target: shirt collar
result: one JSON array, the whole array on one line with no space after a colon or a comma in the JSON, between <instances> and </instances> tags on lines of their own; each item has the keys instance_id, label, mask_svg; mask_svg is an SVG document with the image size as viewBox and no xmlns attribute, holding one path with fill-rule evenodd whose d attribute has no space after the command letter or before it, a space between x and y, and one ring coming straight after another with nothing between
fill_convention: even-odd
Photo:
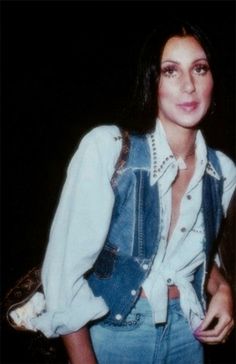
<instances>
[{"instance_id":1,"label":"shirt collar","mask_svg":"<svg viewBox=\"0 0 236 364\"><path fill-rule=\"evenodd\" d=\"M157 119L155 131L148 135L148 140L150 148L151 154L151 182L150 180L151 185L155 184L160 177L173 162L175 158L171 150L167 141L164 129L159 119Z\"/></svg>"},{"instance_id":2,"label":"shirt collar","mask_svg":"<svg viewBox=\"0 0 236 364\"><path fill-rule=\"evenodd\" d=\"M163 175L170 165L177 164L176 159L169 145L167 140L165 131L160 120L157 119L155 128L154 132L147 135L151 153L151 166L150 183L151 185L155 184L162 175ZM194 177L195 182L200 179L201 179L205 171L210 175L216 179L220 179L219 175L211 163L207 161L207 149L205 141L203 135L199 129L196 136L196 153L197 159Z\"/></svg>"}]
</instances>

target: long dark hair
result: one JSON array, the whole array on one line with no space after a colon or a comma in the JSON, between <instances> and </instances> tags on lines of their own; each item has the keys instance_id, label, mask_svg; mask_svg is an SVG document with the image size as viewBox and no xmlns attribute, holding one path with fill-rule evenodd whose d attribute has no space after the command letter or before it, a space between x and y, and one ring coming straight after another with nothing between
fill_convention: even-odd
<instances>
[{"instance_id":1,"label":"long dark hair","mask_svg":"<svg viewBox=\"0 0 236 364\"><path fill-rule=\"evenodd\" d=\"M204 32L196 25L191 24L186 21L174 20L172 19L170 23L165 22L164 26L159 26L151 32L144 43L139 56L136 79L134 87L134 91L128 106L125 110L120 121L120 126L134 133L143 134L152 131L155 127L156 119L158 111L157 106L157 88L160 76L160 62L163 50L166 43L172 36L185 36L189 35L194 37L199 42L206 54L213 77L214 83L215 84L216 73L215 60L213 62L213 49L210 41ZM215 87L214 87L212 100L214 99ZM215 103L213 100L212 102L212 108Z\"/></svg>"}]
</instances>

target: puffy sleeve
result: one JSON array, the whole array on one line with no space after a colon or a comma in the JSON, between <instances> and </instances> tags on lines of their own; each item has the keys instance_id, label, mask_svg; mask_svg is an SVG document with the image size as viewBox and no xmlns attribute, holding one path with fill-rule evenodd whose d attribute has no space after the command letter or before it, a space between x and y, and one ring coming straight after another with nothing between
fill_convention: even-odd
<instances>
[{"instance_id":1,"label":"puffy sleeve","mask_svg":"<svg viewBox=\"0 0 236 364\"><path fill-rule=\"evenodd\" d=\"M104 244L108 232L114 201L114 194L110 182L116 160L119 154L120 142L115 142L111 134L118 131L115 126L103 126L94 129L83 138L69 165L65 182L51 228L48 244L42 269L42 280L46 303L46 311L37 318L32 319L33 326L47 337L55 337L76 331L89 321L101 317L107 313L108 309L103 299L94 296L84 276L87 271L92 267Z\"/></svg>"}]
</instances>

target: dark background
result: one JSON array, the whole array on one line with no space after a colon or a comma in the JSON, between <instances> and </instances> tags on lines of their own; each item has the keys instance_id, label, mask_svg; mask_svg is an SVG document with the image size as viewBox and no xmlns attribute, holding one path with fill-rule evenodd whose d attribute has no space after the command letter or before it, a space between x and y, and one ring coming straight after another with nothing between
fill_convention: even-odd
<instances>
[{"instance_id":1,"label":"dark background","mask_svg":"<svg viewBox=\"0 0 236 364\"><path fill-rule=\"evenodd\" d=\"M235 160L235 3L228 1L182 2L178 1L172 2L100 2L16 2L6 1L1 3L2 31L2 123L1 127L2 145L2 215L1 265L2 274L1 287L2 297L19 277L29 269L42 261L47 241L50 226L64 180L68 163L79 142L81 136L94 126L100 124L112 123L129 99L135 72L136 58L140 47L145 37L155 26L160 18L168 18L172 14L184 15L191 20L196 21L207 31L212 38L220 57L220 67L224 75L224 111L217 115L213 124L209 126L206 137L210 144L221 149ZM44 359L31 348L38 348L39 342L31 334L10 330L3 322L1 330L1 364L44 363ZM212 364L235 364L235 349L232 337L226 345L210 349ZM59 353L56 359L57 364L64 360L59 340L53 340Z\"/></svg>"}]
</instances>

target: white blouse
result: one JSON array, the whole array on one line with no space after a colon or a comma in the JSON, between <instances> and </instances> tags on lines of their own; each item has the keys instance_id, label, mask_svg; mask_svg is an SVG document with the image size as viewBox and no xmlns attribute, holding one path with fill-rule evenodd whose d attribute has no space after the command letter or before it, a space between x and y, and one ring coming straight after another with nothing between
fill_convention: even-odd
<instances>
[{"instance_id":1,"label":"white blouse","mask_svg":"<svg viewBox=\"0 0 236 364\"><path fill-rule=\"evenodd\" d=\"M95 297L83 275L92 267L102 248L108 232L114 203L114 195L110 182L121 147L121 141L115 138L120 135L119 130L115 125L97 127L84 136L69 165L67 176L52 225L42 271L43 286L46 300L46 310L41 315L30 320L32 330L40 330L48 337L54 337L76 331L89 321L102 317L109 311L102 297ZM196 314L197 320L196 326L203 314L191 284L192 274L195 268L204 261L202 246L204 237L203 230L203 218L200 212L202 175L206 169L208 173L213 174L212 170L206 167L206 147L202 134L198 132L196 142L197 167L186 192L182 199L180 210L180 215L168 245L166 238L170 223L171 205L171 185L178 171L178 163L174 157L156 173L156 161L151 151L151 163L150 184L158 183L160 194L161 216L161 236L160 247L149 276L143 284L144 289L152 308L155 322L164 322L166 318L167 292L167 284L176 284L180 290L182 307L187 317L192 311ZM222 204L225 213L236 184L236 169L234 163L225 155L221 152L217 152L225 179ZM150 144L154 140L157 145L157 163L161 168L163 158L172 153L166 139L165 133L159 120L155 132L147 137ZM218 179L217 173L213 176Z\"/></svg>"}]
</instances>

